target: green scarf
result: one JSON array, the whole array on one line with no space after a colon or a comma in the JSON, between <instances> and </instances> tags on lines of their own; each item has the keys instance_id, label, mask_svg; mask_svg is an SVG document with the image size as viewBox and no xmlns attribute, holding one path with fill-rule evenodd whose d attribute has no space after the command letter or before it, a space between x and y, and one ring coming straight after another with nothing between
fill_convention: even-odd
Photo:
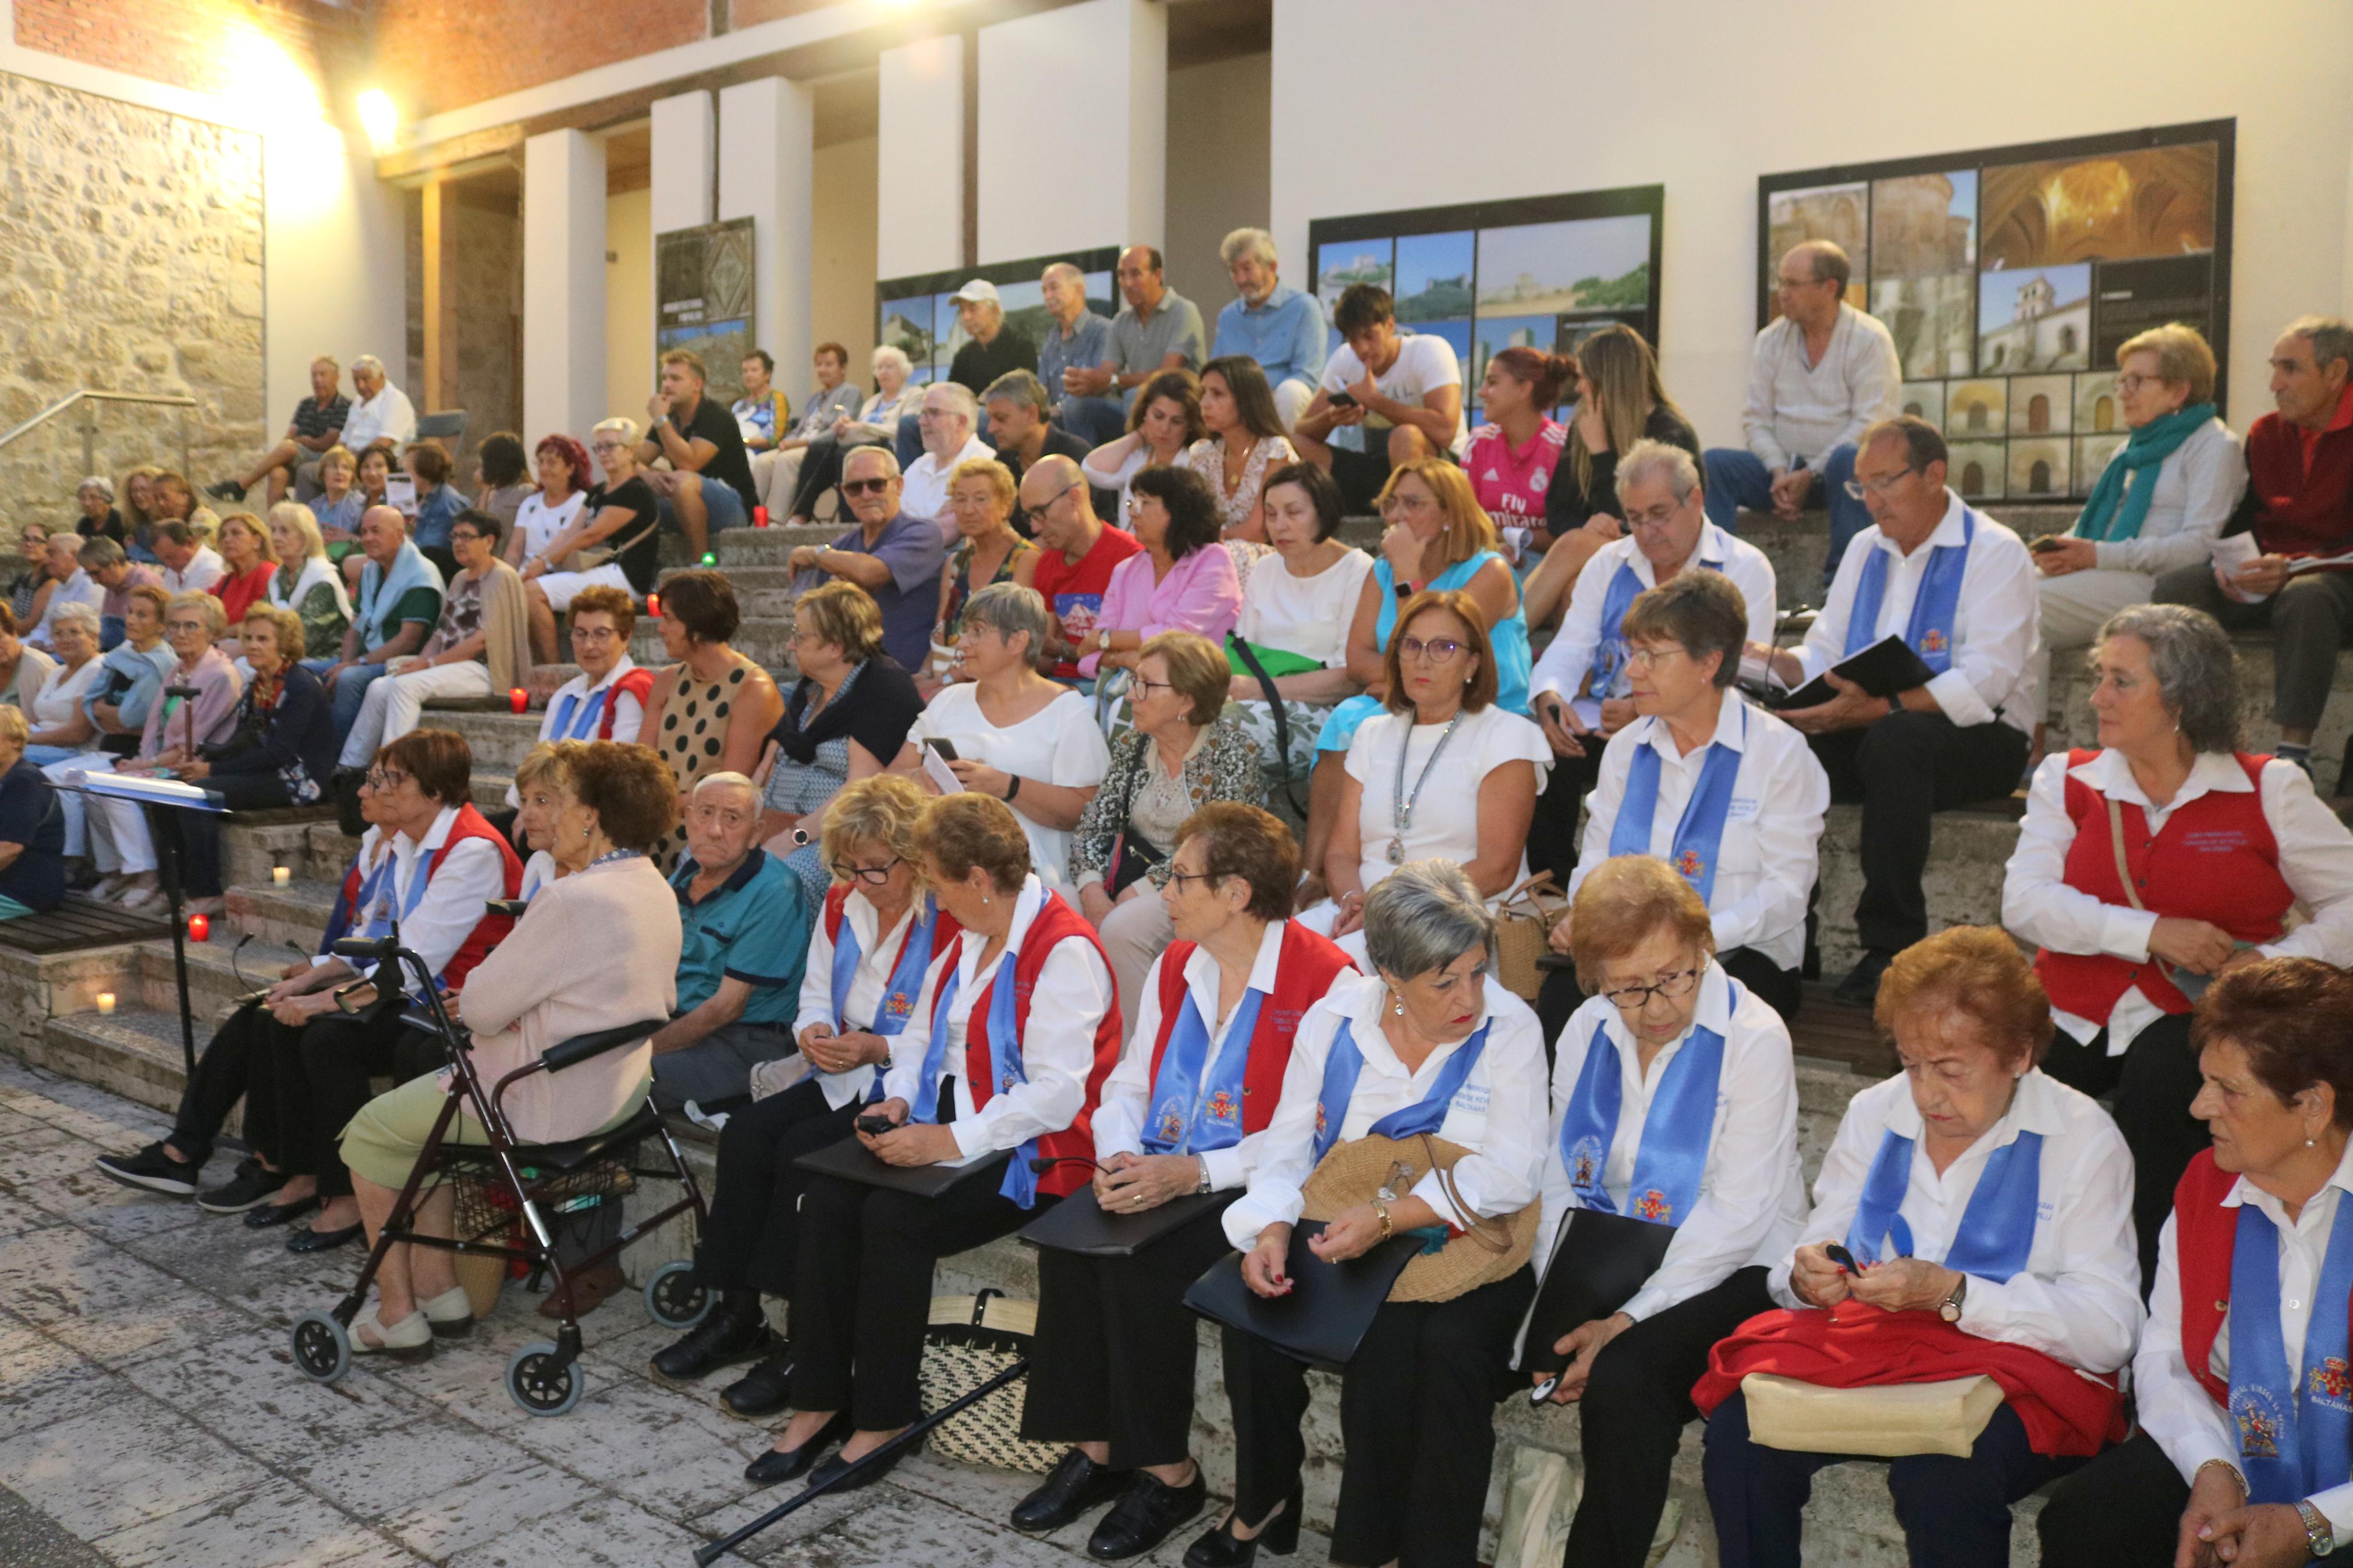
<instances>
[{"instance_id":1,"label":"green scarf","mask_svg":"<svg viewBox=\"0 0 2353 1568\"><path fill-rule=\"evenodd\" d=\"M2074 537L2102 542L2137 539L2144 523L2156 481L2156 474L2126 490L2127 471L2157 468L2199 428L2216 416L2215 405L2206 402L2186 406L2132 430L2125 447L2113 458L2102 474L2072 530Z\"/></svg>"}]
</instances>

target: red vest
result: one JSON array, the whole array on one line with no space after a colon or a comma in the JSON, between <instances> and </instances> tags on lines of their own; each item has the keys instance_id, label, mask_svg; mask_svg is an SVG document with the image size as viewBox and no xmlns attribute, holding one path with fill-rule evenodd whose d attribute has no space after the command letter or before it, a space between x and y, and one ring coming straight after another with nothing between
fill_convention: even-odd
<instances>
[{"instance_id":1,"label":"red vest","mask_svg":"<svg viewBox=\"0 0 2353 1568\"><path fill-rule=\"evenodd\" d=\"M1111 968L1094 928L1055 893L1048 892L1015 958L1015 1017L1017 1032L1026 1036L1030 1005L1038 977L1053 948L1064 941L1082 940L1093 949L1108 973ZM1091 1121L1103 1084L1116 1063L1120 1051L1121 1020L1115 994L1095 1030L1093 1064L1087 1077L1082 1108L1070 1127L1037 1140L1040 1157L1086 1162L1093 1158ZM988 1035L989 994L996 982L994 976L973 1004L966 1034L965 1076L976 1111L985 1106L997 1089ZM1057 1196L1066 1195L1092 1180L1092 1172L1085 1163L1057 1163L1037 1178L1039 1192Z\"/></svg>"},{"instance_id":2,"label":"red vest","mask_svg":"<svg viewBox=\"0 0 2353 1568\"><path fill-rule=\"evenodd\" d=\"M822 917L828 943L838 948L845 918L846 900L854 889L853 884L836 883L828 888L822 904ZM934 960L946 950L961 930L955 919L944 910L935 912L932 952ZM912 937L913 923L910 921L899 950L894 950L884 965L885 976L895 969L905 941ZM917 975L919 989L923 976Z\"/></svg>"},{"instance_id":3,"label":"red vest","mask_svg":"<svg viewBox=\"0 0 2353 1568\"><path fill-rule=\"evenodd\" d=\"M2262 810L2261 774L2266 757L2238 752L2235 758L2254 787L2246 793L2211 791L2177 808L2152 838L2141 805L2121 802L2126 855L2141 903L2156 912L2211 922L2242 942L2274 941L2295 896L2280 873L2276 841ZM2111 954L2069 954L2044 948L2034 964L2053 1006L2081 1017L2104 1022L2118 999L2136 985L2166 1014L2187 1014L2191 1005L2154 961L2137 964ZM2077 830L2065 859L2064 883L2115 906L2129 904L2117 872L2105 797L2073 776L2065 779L2065 807ZM2068 753L2070 771L2092 759L2097 752L2079 749Z\"/></svg>"},{"instance_id":4,"label":"red vest","mask_svg":"<svg viewBox=\"0 0 2353 1568\"><path fill-rule=\"evenodd\" d=\"M1297 1026L1305 1011L1326 994L1337 976L1355 969L1345 952L1294 920L1286 922L1280 944L1274 990L1257 1016L1245 1067L1242 1125L1245 1135L1258 1133L1269 1124L1278 1102ZM1176 941L1166 949L1160 962L1159 995L1160 1021L1152 1056L1150 1081L1155 1083L1176 1019L1186 999L1185 968L1197 944Z\"/></svg>"},{"instance_id":5,"label":"red vest","mask_svg":"<svg viewBox=\"0 0 2353 1568\"><path fill-rule=\"evenodd\" d=\"M614 681L602 706L596 738L601 741L612 741L618 699L624 693L630 695L639 703L641 710L647 705L654 679L654 671L642 667L636 667ZM634 743L633 735L628 742Z\"/></svg>"},{"instance_id":6,"label":"red vest","mask_svg":"<svg viewBox=\"0 0 2353 1568\"><path fill-rule=\"evenodd\" d=\"M2229 1408L2229 1384L2211 1372L2210 1358L2229 1305L2238 1210L2222 1205L2238 1178L2216 1165L2211 1149L2200 1152L2190 1162L2177 1187L2174 1205L2182 1352L2187 1368L2220 1407Z\"/></svg>"},{"instance_id":7,"label":"red vest","mask_svg":"<svg viewBox=\"0 0 2353 1568\"><path fill-rule=\"evenodd\" d=\"M508 841L470 803L460 806L443 847L433 854L426 871L428 885L456 846L463 839L479 838L493 844L502 863L502 898L512 899L519 895L523 867ZM460 990L467 976L513 927L512 918L487 910L438 976L451 991ZM359 857L354 856L343 887L343 901L355 925L364 918L358 905L361 879ZM388 833L380 837L389 854Z\"/></svg>"}]
</instances>

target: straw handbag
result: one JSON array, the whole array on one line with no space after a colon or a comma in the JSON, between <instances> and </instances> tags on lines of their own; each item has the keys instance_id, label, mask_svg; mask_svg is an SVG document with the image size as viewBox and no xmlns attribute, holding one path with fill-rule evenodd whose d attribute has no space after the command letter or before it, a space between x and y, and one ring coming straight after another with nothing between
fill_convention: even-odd
<instances>
[{"instance_id":1,"label":"straw handbag","mask_svg":"<svg viewBox=\"0 0 2353 1568\"><path fill-rule=\"evenodd\" d=\"M972 1391L1028 1354L1036 1326L1037 1304L1008 1299L991 1288L976 1294L933 1297L919 1378L923 1408L934 1411ZM1051 1468L1068 1445L1025 1441L1019 1435L1027 1388L1026 1375L934 1429L927 1439L934 1453L967 1463L997 1468L1042 1473Z\"/></svg>"},{"instance_id":2,"label":"straw handbag","mask_svg":"<svg viewBox=\"0 0 2353 1568\"><path fill-rule=\"evenodd\" d=\"M1450 1173L1472 1151L1423 1132L1403 1141L1373 1134L1335 1145L1313 1171L1303 1187L1303 1218L1327 1222L1378 1195L1402 1196L1435 1167L1444 1194L1457 1212L1470 1212L1454 1190ZM1534 1203L1511 1215L1480 1219L1471 1229L1446 1241L1440 1249L1414 1258L1400 1274L1388 1297L1391 1301L1438 1302L1452 1300L1482 1286L1507 1278L1527 1263L1533 1248L1540 1205Z\"/></svg>"},{"instance_id":3,"label":"straw handbag","mask_svg":"<svg viewBox=\"0 0 2353 1568\"><path fill-rule=\"evenodd\" d=\"M1535 1001L1546 975L1537 962L1549 952L1548 933L1566 910L1567 902L1552 892L1552 874L1549 870L1535 873L1508 891L1496 905L1497 979L1504 988L1526 1001ZM1547 894L1554 901L1545 902Z\"/></svg>"}]
</instances>

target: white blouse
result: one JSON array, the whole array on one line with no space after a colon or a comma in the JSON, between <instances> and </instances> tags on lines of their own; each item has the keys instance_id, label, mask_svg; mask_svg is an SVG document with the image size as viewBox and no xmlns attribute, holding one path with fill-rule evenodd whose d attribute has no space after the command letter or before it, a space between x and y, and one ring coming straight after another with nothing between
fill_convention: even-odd
<instances>
[{"instance_id":1,"label":"white blouse","mask_svg":"<svg viewBox=\"0 0 2353 1568\"><path fill-rule=\"evenodd\" d=\"M547 545L576 521L586 498L586 492L575 490L562 502L551 507L541 491L526 496L518 508L513 527L522 534L526 559L544 554Z\"/></svg>"},{"instance_id":2,"label":"white blouse","mask_svg":"<svg viewBox=\"0 0 2353 1568\"><path fill-rule=\"evenodd\" d=\"M871 1031L919 901L913 900L888 933L878 935L878 914L860 888L844 900L843 917L858 944L860 956L844 1005L844 1028L849 1031ZM794 1029L795 1037L817 1024L835 1026L832 984L834 946L821 909L817 911ZM829 1110L839 1110L867 1094L878 1068L872 1064L864 1064L839 1073L810 1073L819 1083Z\"/></svg>"},{"instance_id":3,"label":"white blouse","mask_svg":"<svg viewBox=\"0 0 2353 1568\"><path fill-rule=\"evenodd\" d=\"M986 940L967 931L934 958L906 1027L894 1039L884 1096L913 1103L928 1050L937 994L953 963L960 979L951 1006L941 1076L955 1080L954 1130L961 1154L967 1158L1017 1148L1025 1142L1070 1128L1085 1106L1087 1079L1093 1068L1095 1030L1103 1016L1117 1005L1109 968L1090 942L1064 940L1045 958L1038 977L1019 1051L1027 1081L994 1094L986 1106L976 1109L965 1072L965 1044L972 1011L990 991L993 971L1008 953L1018 952L1045 899L1045 890L1033 874L1017 896L1015 914L1006 944L987 974L978 969Z\"/></svg>"},{"instance_id":4,"label":"white blouse","mask_svg":"<svg viewBox=\"0 0 2353 1568\"><path fill-rule=\"evenodd\" d=\"M1803 962L1805 912L1819 868L1818 847L1831 795L1827 775L1804 736L1782 721L1727 691L1712 743L1683 755L1662 720L1641 717L1609 739L1603 752L1597 784L1588 799L1579 859L1567 889L1572 897L1586 877L1608 858L1633 761L1644 745L1659 753L1658 792L1646 853L1671 861L1676 828L1696 788L1714 742L1720 741L1741 752L1708 907L1718 953L1751 947L1786 971Z\"/></svg>"},{"instance_id":5,"label":"white blouse","mask_svg":"<svg viewBox=\"0 0 2353 1568\"><path fill-rule=\"evenodd\" d=\"M1479 851L1477 811L1480 784L1495 769L1518 762L1533 765L1539 793L1555 757L1537 725L1493 704L1476 713L1466 712L1426 781L1423 773L1447 728L1444 724L1414 725L1411 715L1385 711L1365 721L1354 735L1345 757L1345 770L1361 786L1359 814L1361 883L1367 891L1402 862L1432 858L1468 863ZM1403 835L1400 861L1391 861L1388 847L1398 836L1393 817L1399 746L1406 747L1403 795L1415 802ZM1524 856L1519 877L1526 875Z\"/></svg>"},{"instance_id":6,"label":"white blouse","mask_svg":"<svg viewBox=\"0 0 2353 1568\"><path fill-rule=\"evenodd\" d=\"M1109 767L1108 747L1086 699L1073 690L1060 694L1032 716L1004 728L993 724L980 710L976 684L960 683L941 689L909 731L910 743L942 738L955 747L958 757L980 762L1014 775L1063 786L1085 788L1100 784ZM1069 895L1070 830L1045 826L1025 814L1018 795L1012 805L1031 847L1032 871L1050 889Z\"/></svg>"},{"instance_id":7,"label":"white blouse","mask_svg":"<svg viewBox=\"0 0 2353 1568\"><path fill-rule=\"evenodd\" d=\"M2143 1319L2137 1247L2133 1224L2133 1161L2121 1134L2098 1102L2035 1069L2021 1077L2010 1106L1996 1124L1938 1175L1923 1140L1924 1121L1902 1073L1861 1092L1850 1104L1815 1183L1815 1205L1797 1245L1845 1241L1873 1163L1888 1131L1915 1142L1907 1190L1898 1210L1913 1232L1915 1257L1942 1262L1993 1152L2030 1131L2042 1135L2039 1212L2026 1269L2001 1282L1971 1275L1957 1327L1967 1333L2041 1352L2077 1369L2103 1375L2121 1368L2132 1353ZM1778 1302L1793 1310L1804 1306L1789 1289L1791 1258L1785 1256L1770 1271L1767 1287Z\"/></svg>"},{"instance_id":8,"label":"white blouse","mask_svg":"<svg viewBox=\"0 0 2353 1568\"><path fill-rule=\"evenodd\" d=\"M1750 992L1734 1003L1735 981L1711 962L1701 984L1693 1024L1722 1034L1725 1047L1705 1163L1696 1202L1678 1227L1661 1265L1621 1310L1637 1322L1715 1287L1740 1268L1777 1263L1794 1248L1808 1215L1797 1143L1798 1097L1790 1037L1779 1016ZM1583 1204L1571 1185L1560 1149L1562 1122L1599 1029L1617 1056L1623 1099L1600 1179L1619 1215L1630 1213L1629 1197L1646 1120L1668 1068L1692 1037L1689 1030L1654 1056L1647 1076L1640 1068L1636 1043L1616 1005L1597 995L1577 1008L1556 1043L1550 1130L1543 1184L1544 1211L1535 1256L1540 1268L1548 1263L1562 1223Z\"/></svg>"},{"instance_id":9,"label":"white blouse","mask_svg":"<svg viewBox=\"0 0 2353 1568\"><path fill-rule=\"evenodd\" d=\"M1343 975L1302 1021L1294 1041L1277 1111L1263 1136L1247 1193L1226 1210L1223 1222L1229 1243L1247 1251L1268 1225L1297 1223L1303 1203L1302 1190L1316 1162L1314 1147L1325 1060L1343 1017L1364 1062L1337 1134L1340 1142L1363 1137L1382 1117L1420 1102L1465 1042L1433 1049L1417 1072L1409 1073L1381 1031L1388 988L1374 975ZM1450 1102L1436 1136L1472 1150L1451 1172L1452 1185L1471 1212L1464 1214L1450 1203L1434 1173L1419 1181L1411 1193L1458 1225L1514 1213L1538 1199L1546 1118L1542 1029L1531 1009L1491 978L1483 985L1484 1005L1480 1024L1489 1034L1481 1057Z\"/></svg>"},{"instance_id":10,"label":"white blouse","mask_svg":"<svg viewBox=\"0 0 2353 1568\"><path fill-rule=\"evenodd\" d=\"M1335 562L1312 576L1293 576L1278 558L1261 562L1247 583L1236 630L1246 640L1317 660L1329 669L1346 667L1346 638L1363 593L1364 584L1374 569L1373 558L1362 550L1349 549Z\"/></svg>"},{"instance_id":11,"label":"white blouse","mask_svg":"<svg viewBox=\"0 0 2353 1568\"><path fill-rule=\"evenodd\" d=\"M102 660L94 654L70 673L63 664L56 665L48 673L33 701L29 716L35 729L49 728L67 723L78 711L101 669ZM96 746L95 738L85 743Z\"/></svg>"},{"instance_id":12,"label":"white blouse","mask_svg":"<svg viewBox=\"0 0 2353 1568\"><path fill-rule=\"evenodd\" d=\"M2176 810L2209 793L2246 793L2252 787L2244 771L2230 752L2200 752L2183 784L2163 808L2151 805L2123 755L2106 749L2072 771L2064 751L2046 758L2034 773L2018 844L2007 866L2002 894L2002 923L2020 939L2064 953L2111 954L2138 964L2149 961L2148 941L2160 913L2109 903L2065 883L2065 862L2077 833L2065 805L2065 783L2070 774L2106 798L2142 807L2150 833L2159 832ZM2353 964L2353 832L2317 798L2308 776L2294 763L2273 758L2261 769L2261 811L2278 846L2282 877L2313 918L2295 931L2256 950L2264 956L2310 956L2338 966ZM2105 1021L2054 1010L2053 1021L2080 1043L2106 1028L2108 1055L2121 1055L2142 1030L2164 1015L2136 985L2120 997ZM2105 812L2085 826L2106 837Z\"/></svg>"}]
</instances>

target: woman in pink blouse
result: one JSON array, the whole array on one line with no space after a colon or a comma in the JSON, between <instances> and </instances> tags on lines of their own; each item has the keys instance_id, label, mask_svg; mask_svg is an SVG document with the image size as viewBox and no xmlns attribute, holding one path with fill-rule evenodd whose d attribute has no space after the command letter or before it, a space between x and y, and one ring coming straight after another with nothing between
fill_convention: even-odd
<instances>
[{"instance_id":1,"label":"woman in pink blouse","mask_svg":"<svg viewBox=\"0 0 2353 1568\"><path fill-rule=\"evenodd\" d=\"M1145 641L1167 630L1193 631L1221 644L1238 619L1242 594L1230 555L1221 547L1216 498L1208 481L1188 468L1141 469L1133 479L1128 526L1144 550L1121 563L1111 574L1092 634L1085 639L1078 668L1090 679L1105 668L1133 668Z\"/></svg>"}]
</instances>

